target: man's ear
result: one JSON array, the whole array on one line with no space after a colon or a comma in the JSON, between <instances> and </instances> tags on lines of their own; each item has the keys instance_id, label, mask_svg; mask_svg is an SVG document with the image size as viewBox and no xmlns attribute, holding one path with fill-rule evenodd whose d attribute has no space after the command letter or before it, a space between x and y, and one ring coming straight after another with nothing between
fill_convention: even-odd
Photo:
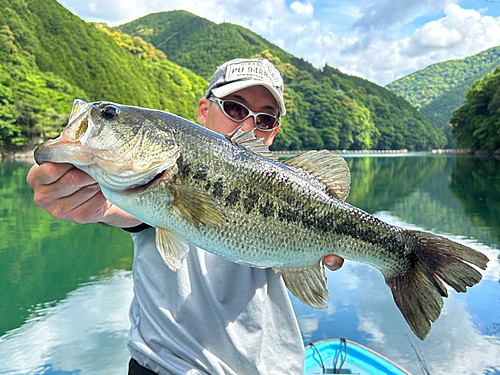
<instances>
[{"instance_id":1,"label":"man's ear","mask_svg":"<svg viewBox=\"0 0 500 375\"><path fill-rule=\"evenodd\" d=\"M198 114L199 124L204 125L206 125L206 122L209 108L211 103L208 99L204 98L199 99L198 110Z\"/></svg>"}]
</instances>

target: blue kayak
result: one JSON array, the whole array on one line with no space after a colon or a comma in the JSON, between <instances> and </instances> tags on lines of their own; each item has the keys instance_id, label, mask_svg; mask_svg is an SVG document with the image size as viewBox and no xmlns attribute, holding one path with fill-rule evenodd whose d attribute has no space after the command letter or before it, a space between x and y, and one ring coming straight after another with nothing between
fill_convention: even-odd
<instances>
[{"instance_id":1,"label":"blue kayak","mask_svg":"<svg viewBox=\"0 0 500 375\"><path fill-rule=\"evenodd\" d=\"M343 339L330 339L311 344L305 348L305 375L328 374L348 374L371 375L411 375L410 373L388 359L372 350L354 342Z\"/></svg>"}]
</instances>

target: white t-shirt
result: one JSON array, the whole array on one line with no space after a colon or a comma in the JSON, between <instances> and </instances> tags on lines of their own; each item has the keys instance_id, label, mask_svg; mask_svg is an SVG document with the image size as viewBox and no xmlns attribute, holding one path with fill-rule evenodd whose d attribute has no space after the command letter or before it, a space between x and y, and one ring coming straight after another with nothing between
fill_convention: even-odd
<instances>
[{"instance_id":1,"label":"white t-shirt","mask_svg":"<svg viewBox=\"0 0 500 375\"><path fill-rule=\"evenodd\" d=\"M180 269L176 272L171 272L161 259L155 245L155 229L148 229L132 235L135 247L133 270L135 296L130 310L131 328L128 341L129 350L133 358L141 365L159 374L304 374L304 347L294 312L281 276L270 269L259 269L242 266L192 246Z\"/></svg>"}]
</instances>

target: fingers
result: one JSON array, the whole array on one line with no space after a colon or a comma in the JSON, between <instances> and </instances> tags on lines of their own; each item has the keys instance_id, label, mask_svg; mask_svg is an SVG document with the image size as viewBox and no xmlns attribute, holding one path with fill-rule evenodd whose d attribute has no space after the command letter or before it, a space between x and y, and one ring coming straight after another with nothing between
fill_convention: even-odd
<instances>
[{"instance_id":1,"label":"fingers","mask_svg":"<svg viewBox=\"0 0 500 375\"><path fill-rule=\"evenodd\" d=\"M98 190L92 194L91 189L87 189L88 193L88 200L87 195L81 194L83 196L81 204L74 207L76 200L71 196L62 200L64 201L60 203L62 208L61 213L61 218L65 220L70 220L80 224L93 223L101 221L107 209L111 205L103 195L98 186ZM67 203L63 200L68 199ZM55 218L59 217L54 216Z\"/></svg>"},{"instance_id":2,"label":"fingers","mask_svg":"<svg viewBox=\"0 0 500 375\"><path fill-rule=\"evenodd\" d=\"M43 195L50 195L56 197L68 196L86 186L96 184L95 180L87 174L70 164L59 164L47 162L40 166L34 165L29 172L27 178L27 182L35 191L35 193L39 192Z\"/></svg>"},{"instance_id":3,"label":"fingers","mask_svg":"<svg viewBox=\"0 0 500 375\"><path fill-rule=\"evenodd\" d=\"M38 164L33 165L28 174L27 179L28 184L33 188L38 185L47 185L57 181L60 178L69 170L75 168L73 165L65 163L55 163L47 162L39 166Z\"/></svg>"},{"instance_id":4,"label":"fingers","mask_svg":"<svg viewBox=\"0 0 500 375\"><path fill-rule=\"evenodd\" d=\"M102 194L98 185L94 184L95 185L86 186L78 190L74 193L68 196L61 197L54 199L49 195L48 197L40 206L50 213L55 219L62 220L70 220L81 224L99 221L102 217L105 211L106 199Z\"/></svg>"},{"instance_id":5,"label":"fingers","mask_svg":"<svg viewBox=\"0 0 500 375\"><path fill-rule=\"evenodd\" d=\"M102 194L98 185L95 180L87 174L70 164L59 164L47 162L39 166L37 165L33 166L29 172L27 177L27 181L34 190L34 200L36 204L47 211L56 219L73 221L79 223L87 223L99 221L103 216L106 210L109 205Z\"/></svg>"},{"instance_id":6,"label":"fingers","mask_svg":"<svg viewBox=\"0 0 500 375\"><path fill-rule=\"evenodd\" d=\"M335 255L328 255L323 258L323 262L326 267L332 271L335 271L341 268L344 262L344 259Z\"/></svg>"}]
</instances>

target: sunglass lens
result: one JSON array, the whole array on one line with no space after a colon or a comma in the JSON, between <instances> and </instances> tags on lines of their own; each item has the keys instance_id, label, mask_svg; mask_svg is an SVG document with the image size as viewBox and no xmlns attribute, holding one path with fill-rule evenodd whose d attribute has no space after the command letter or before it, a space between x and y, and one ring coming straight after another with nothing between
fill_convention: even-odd
<instances>
[{"instance_id":1,"label":"sunglass lens","mask_svg":"<svg viewBox=\"0 0 500 375\"><path fill-rule=\"evenodd\" d=\"M235 102L225 101L223 105L224 110L228 116L237 121L245 119L248 115L248 110L244 107Z\"/></svg>"},{"instance_id":2,"label":"sunglass lens","mask_svg":"<svg viewBox=\"0 0 500 375\"><path fill-rule=\"evenodd\" d=\"M276 125L278 121L278 119L271 116L261 114L257 116L257 122L256 127L262 130L268 130L273 129Z\"/></svg>"}]
</instances>

